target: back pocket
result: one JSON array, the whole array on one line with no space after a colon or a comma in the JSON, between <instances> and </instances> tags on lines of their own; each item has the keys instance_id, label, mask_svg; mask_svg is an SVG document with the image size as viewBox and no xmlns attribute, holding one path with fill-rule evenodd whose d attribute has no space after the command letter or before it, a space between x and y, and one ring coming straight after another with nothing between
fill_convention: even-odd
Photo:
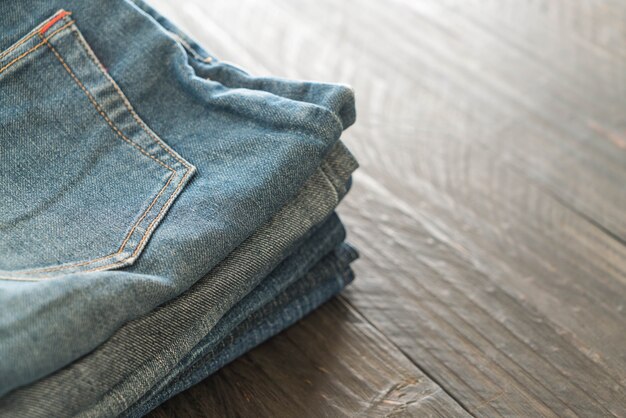
<instances>
[{"instance_id":1,"label":"back pocket","mask_svg":"<svg viewBox=\"0 0 626 418\"><path fill-rule=\"evenodd\" d=\"M192 166L153 133L138 116L118 86L105 70L79 31L70 13L60 10L0 55L0 279L37 280L67 273L112 269L132 264L139 256L154 231L195 170Z\"/></svg>"}]
</instances>

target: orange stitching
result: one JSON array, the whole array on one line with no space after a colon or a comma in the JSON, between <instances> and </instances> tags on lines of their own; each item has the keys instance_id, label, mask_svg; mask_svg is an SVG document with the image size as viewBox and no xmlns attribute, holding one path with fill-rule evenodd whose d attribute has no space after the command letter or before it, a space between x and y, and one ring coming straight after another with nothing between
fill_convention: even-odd
<instances>
[{"instance_id":1,"label":"orange stitching","mask_svg":"<svg viewBox=\"0 0 626 418\"><path fill-rule=\"evenodd\" d=\"M33 52L37 49L43 45L43 42L36 45L22 54L11 61L6 65L4 67L0 68L0 73L4 72L4 71L18 61L22 59L29 54Z\"/></svg>"},{"instance_id":2,"label":"orange stitching","mask_svg":"<svg viewBox=\"0 0 626 418\"><path fill-rule=\"evenodd\" d=\"M75 23L75 20L70 20L65 24L57 29L51 33L45 38L50 39L61 31Z\"/></svg>"},{"instance_id":3,"label":"orange stitching","mask_svg":"<svg viewBox=\"0 0 626 418\"><path fill-rule=\"evenodd\" d=\"M101 115L109 124L119 136L137 148L143 153L146 154L140 147L128 140L112 122L80 81L51 44L40 34L43 41L51 50L55 55L74 80L85 93ZM73 267L78 267L89 264L109 258L121 253L124 247L123 246L116 252L106 256L80 263L39 269L24 270L20 273L31 272L48 272ZM151 156L147 154L146 155L158 162L172 172L168 181L153 200L140 219L135 224L124 241L124 246L138 225L145 217L154 204L162 194L169 184L177 172L173 169Z\"/></svg>"},{"instance_id":4,"label":"orange stitching","mask_svg":"<svg viewBox=\"0 0 626 418\"><path fill-rule=\"evenodd\" d=\"M177 187L168 200L163 206L157 215L147 229L148 231L152 228L155 223L164 212L171 203L178 193L182 187L186 178L191 172L191 170L187 170L183 176ZM143 238L138 245L133 256L138 252L143 242L148 238L145 234Z\"/></svg>"},{"instance_id":5,"label":"orange stitching","mask_svg":"<svg viewBox=\"0 0 626 418\"><path fill-rule=\"evenodd\" d=\"M113 86L122 100L128 110L139 125L160 147L174 158L180 163L187 168L191 166L174 154L163 145L161 140L152 133L138 116L117 84L108 73L97 59L91 49L86 43L84 39L76 32L75 35L90 58L102 71Z\"/></svg>"},{"instance_id":6,"label":"orange stitching","mask_svg":"<svg viewBox=\"0 0 626 418\"><path fill-rule=\"evenodd\" d=\"M134 232L134 231L147 215L163 192L167 188L174 177L175 173L171 173L170 177L165 185L143 214L133 227L125 239L122 243L117 253L121 253L125 247L128 241Z\"/></svg>"},{"instance_id":7,"label":"orange stitching","mask_svg":"<svg viewBox=\"0 0 626 418\"><path fill-rule=\"evenodd\" d=\"M24 43L29 40L38 33L35 29L34 31L6 50L2 53L0 55L0 59L4 58L8 54L16 49Z\"/></svg>"},{"instance_id":8,"label":"orange stitching","mask_svg":"<svg viewBox=\"0 0 626 418\"><path fill-rule=\"evenodd\" d=\"M16 43L0 54L0 59L4 57L16 49L27 41L29 40L38 33L38 28L45 23L45 21L40 24L29 34L24 37ZM46 20L48 20L55 16L51 16L51 17Z\"/></svg>"},{"instance_id":9,"label":"orange stitching","mask_svg":"<svg viewBox=\"0 0 626 418\"><path fill-rule=\"evenodd\" d=\"M14 64L28 55L33 52L44 44L43 41L33 47L14 59L5 65L4 67L0 68L0 74ZM62 27L56 30L48 36L48 39L52 38L52 37L65 28L75 22L71 21Z\"/></svg>"},{"instance_id":10,"label":"orange stitching","mask_svg":"<svg viewBox=\"0 0 626 418\"><path fill-rule=\"evenodd\" d=\"M43 41L52 51L59 60L66 70L74 80L85 93L96 109L112 128L122 139L136 148L143 154L152 159L164 167L171 171L175 171L174 169L149 154L141 147L128 139L113 123L95 100L91 94L77 78L73 72L56 50L48 41L48 39L42 37Z\"/></svg>"},{"instance_id":11,"label":"orange stitching","mask_svg":"<svg viewBox=\"0 0 626 418\"><path fill-rule=\"evenodd\" d=\"M49 29L66 16L71 15L71 12L68 12L64 10L59 10L53 17L48 20L49 21L39 29L39 34L42 35L46 33Z\"/></svg>"},{"instance_id":12,"label":"orange stitching","mask_svg":"<svg viewBox=\"0 0 626 418\"><path fill-rule=\"evenodd\" d=\"M67 22L67 23L55 30L46 37L48 40L50 39L63 30L75 23L75 20L71 20Z\"/></svg>"},{"instance_id":13,"label":"orange stitching","mask_svg":"<svg viewBox=\"0 0 626 418\"><path fill-rule=\"evenodd\" d=\"M188 170L183 176L180 181L178 186L172 194L168 200L162 207L159 213L152 222L147 229L142 239L136 247L135 251L128 257L124 259L109 265L104 266L100 266L92 269L82 271L83 273L88 272L101 271L105 269L110 269L115 266L124 264L125 261L129 258L136 256L140 250L143 243L147 238L147 232L151 230L154 224L159 218L163 212L168 206L176 196L178 192L184 183L185 178L191 173Z\"/></svg>"}]
</instances>

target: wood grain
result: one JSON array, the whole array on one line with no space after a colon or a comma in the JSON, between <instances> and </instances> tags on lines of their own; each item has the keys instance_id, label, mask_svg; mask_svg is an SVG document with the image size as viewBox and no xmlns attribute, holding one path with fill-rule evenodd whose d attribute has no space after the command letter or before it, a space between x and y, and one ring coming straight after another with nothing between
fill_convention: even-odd
<instances>
[{"instance_id":1,"label":"wood grain","mask_svg":"<svg viewBox=\"0 0 626 418\"><path fill-rule=\"evenodd\" d=\"M358 122L344 137L362 165L353 188L340 212L363 259L356 264L357 280L345 294L349 303L464 409L476 416L626 416L626 3L618 1L405 0L334 2L329 0L211 1L190 0L176 5L160 0L155 5L217 55L259 74L350 83L357 93ZM269 381L316 375L316 368L280 369L286 358L263 356L256 351L206 382L204 407L221 402L241 416L253 416L251 409L238 409L244 395L236 388L241 375L253 386L256 357ZM320 385L316 392L329 394L309 404L309 415L354 413L332 408L361 394L344 390L331 394ZM255 401L269 416L290 410L292 402L266 403ZM291 330L291 344L309 349L307 335ZM336 379L349 383L351 371L346 367ZM181 409L189 395L181 394L175 404ZM354 325L353 339L363 331ZM365 404L376 398L369 395L362 397ZM350 363L359 377L359 365Z\"/></svg>"},{"instance_id":2,"label":"wood grain","mask_svg":"<svg viewBox=\"0 0 626 418\"><path fill-rule=\"evenodd\" d=\"M150 415L155 418L164 417L214 416L219 417L258 416L278 417L283 416L408 416L417 415L427 417L469 416L460 406L410 362L390 343L343 300L335 299L293 327L224 368L210 378L163 405Z\"/></svg>"}]
</instances>

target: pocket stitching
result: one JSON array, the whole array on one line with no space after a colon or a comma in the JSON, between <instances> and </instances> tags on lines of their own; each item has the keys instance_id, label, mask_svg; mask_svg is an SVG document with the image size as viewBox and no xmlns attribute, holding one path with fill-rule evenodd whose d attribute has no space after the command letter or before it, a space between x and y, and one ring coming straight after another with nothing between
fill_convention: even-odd
<instances>
[{"instance_id":1,"label":"pocket stitching","mask_svg":"<svg viewBox=\"0 0 626 418\"><path fill-rule=\"evenodd\" d=\"M178 171L174 169L145 152L142 148L127 138L113 123L96 100L78 79L71 69L52 45L48 41L49 37L47 38L40 34L42 41L40 45L46 44L57 58L72 78L83 91L99 113L114 131L119 136L126 142L132 145L145 155L154 160L172 172L168 180L126 236L119 249L115 252L105 256L77 263L63 265L36 269L20 270L19 273L45 273L70 268L80 267L113 257L121 253L137 227L141 223L169 185ZM134 256L141 246L152 227L153 221L147 229L142 239L133 253L129 256L111 265L120 264ZM155 219L159 218L162 210L167 206L167 201ZM61 30L73 22L70 22L58 30ZM185 177L182 178L179 187L182 184ZM22 279L18 275L15 279ZM104 266L108 268L111 264ZM39 277L46 277L45 275Z\"/></svg>"},{"instance_id":2,"label":"pocket stitching","mask_svg":"<svg viewBox=\"0 0 626 418\"><path fill-rule=\"evenodd\" d=\"M1 69L0 73L13 64L44 44L48 46L71 77L87 96L98 112L120 138L167 169L171 171L168 180L128 233L117 251L106 256L81 262L41 268L17 271L19 273L36 273L38 277L22 277L18 276L0 277L2 279L29 281L35 281L52 276L38 274L83 266L107 259L122 253L139 224L143 221L175 177L178 171L149 154L145 150L125 136L111 120L98 102L77 77L58 52L47 40L76 22L72 20L47 36L39 31L34 31L32 35L20 41L20 45L34 36L38 34L42 41L34 47ZM80 35L76 34L78 40L84 50L100 71L112 85L127 109L144 132L164 150L177 161L187 169L181 178L178 185L146 229L141 239L131 255L120 260L91 269L80 272L87 272L105 270L124 263L137 255L150 235L156 224L178 194L189 175L193 173L193 167L188 163L180 158L165 147L160 139L154 135L138 116L124 95L119 87L93 55L92 51L88 48ZM14 44L10 52L19 46Z\"/></svg>"},{"instance_id":3,"label":"pocket stitching","mask_svg":"<svg viewBox=\"0 0 626 418\"><path fill-rule=\"evenodd\" d=\"M39 48L44 45L43 41L33 47L11 61L4 66L0 68L0 74L7 70L11 66ZM24 43L29 40L33 37L38 34L37 30L30 35L26 38L20 41L19 45L15 45L5 52L4 55L0 56L0 59L8 55L17 48ZM75 22L76 21L72 20L67 23L50 34L46 39L49 39Z\"/></svg>"},{"instance_id":4,"label":"pocket stitching","mask_svg":"<svg viewBox=\"0 0 626 418\"><path fill-rule=\"evenodd\" d=\"M24 37L16 43L8 48L8 49L0 53L0 59L1 59L8 55L13 51L36 35L37 32L34 29L32 32Z\"/></svg>"},{"instance_id":5,"label":"pocket stitching","mask_svg":"<svg viewBox=\"0 0 626 418\"><path fill-rule=\"evenodd\" d=\"M138 116L115 81L107 74L99 61L93 56L93 52L85 43L81 36L75 34L82 47L90 58L112 85L127 109L143 130L165 151L181 164L188 169L181 179L177 187L168 200L162 207L157 215L149 225L141 240L136 247L132 254L128 257L113 264L114 265L123 263L127 259L135 256L148 236L150 231L174 198L176 197L178 192L191 172L189 164L174 154L163 145L161 140L152 133ZM115 127L101 107L80 81L51 44L46 42L48 46L70 74L72 77L89 97L93 104L101 110L100 114L105 118L111 127ZM168 181L128 234L117 253L121 252L132 235L138 224L142 221L172 180L174 176L178 171L166 165L165 166L173 171ZM145 154L142 148L125 137L116 126L118 135L120 135ZM160 163L162 163L150 155L146 154ZM102 269L102 267L99 268L87 271Z\"/></svg>"},{"instance_id":6,"label":"pocket stitching","mask_svg":"<svg viewBox=\"0 0 626 418\"><path fill-rule=\"evenodd\" d=\"M141 240L137 245L133 253L128 257L111 264L106 265L83 271L86 272L99 271L112 268L114 266L120 265L125 263L125 261L137 255L141 248L145 240L151 235L149 234L155 225L155 224L160 218L164 211L168 208L170 204L177 195L179 191L185 183L186 178L193 172L189 169L183 176L176 189L171 195L166 203L164 204L159 212L148 227Z\"/></svg>"},{"instance_id":7,"label":"pocket stitching","mask_svg":"<svg viewBox=\"0 0 626 418\"><path fill-rule=\"evenodd\" d=\"M14 44L0 54L0 59L1 59L8 55L13 51L26 42L36 35L41 29L38 29L45 24L52 21L58 13L57 13L35 27L31 32L19 40ZM67 13L67 15L71 15L71 13ZM58 29L61 30L62 28Z\"/></svg>"},{"instance_id":8,"label":"pocket stitching","mask_svg":"<svg viewBox=\"0 0 626 418\"><path fill-rule=\"evenodd\" d=\"M93 63L97 66L112 85L118 94L120 98L129 112L142 129L165 151L173 157L174 159L187 168L189 168L189 164L174 154L163 145L161 140L152 133L138 116L117 84L108 73L97 59L91 49L82 37L77 34L75 36Z\"/></svg>"},{"instance_id":9,"label":"pocket stitching","mask_svg":"<svg viewBox=\"0 0 626 418\"><path fill-rule=\"evenodd\" d=\"M151 155L138 145L129 139L121 132L117 126L116 127L93 96L84 86L64 60L52 45L49 43L47 38L40 34L43 43L47 45L69 74L88 97L98 112L115 132L126 142L134 147L146 156L152 159L167 169L175 173L176 170Z\"/></svg>"}]
</instances>

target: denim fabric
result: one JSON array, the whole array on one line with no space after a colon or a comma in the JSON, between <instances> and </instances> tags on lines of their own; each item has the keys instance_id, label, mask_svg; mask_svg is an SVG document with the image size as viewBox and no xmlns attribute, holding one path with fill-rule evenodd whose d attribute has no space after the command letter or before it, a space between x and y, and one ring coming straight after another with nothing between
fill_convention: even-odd
<instances>
[{"instance_id":1,"label":"denim fabric","mask_svg":"<svg viewBox=\"0 0 626 418\"><path fill-rule=\"evenodd\" d=\"M196 384L222 367L294 323L339 292L354 278L349 265L358 255L349 245L343 244L322 260L302 278L278 294L284 283L275 284L265 281L254 290L240 305L254 304L256 310L246 318L242 318L235 309L227 314L209 334L163 379L122 415L129 418L142 416L178 393ZM260 307L257 306L260 300L271 300ZM261 292L272 296L261 296Z\"/></svg>"},{"instance_id":2,"label":"denim fabric","mask_svg":"<svg viewBox=\"0 0 626 418\"><path fill-rule=\"evenodd\" d=\"M190 350L215 324L226 311L247 293L280 262L282 258L294 250L293 245L332 212L339 199L347 190L345 186L339 187L338 179L346 180L355 166L354 161L344 148L337 146L323 165L325 174L309 181L298 197L281 209L272 220L261 228L191 289L171 302L144 317L126 324L107 341L91 353L52 375L0 398L0 414L37 416L66 415L92 404L114 388L118 391L125 387L141 392L143 386L147 390L153 383L148 379L158 379L159 374L163 374ZM320 246L327 239L337 238L326 229L316 235Z\"/></svg>"},{"instance_id":3,"label":"denim fabric","mask_svg":"<svg viewBox=\"0 0 626 418\"><path fill-rule=\"evenodd\" d=\"M98 346L124 323L177 296L199 280L297 194L308 178L315 174L326 155L355 116L352 91L344 86L253 77L234 67L193 55L151 16L127 0L46 1L0 1L0 143L0 335L0 394L49 374ZM224 295L224 312L238 300ZM56 12L64 7L70 14Z\"/></svg>"}]
</instances>

